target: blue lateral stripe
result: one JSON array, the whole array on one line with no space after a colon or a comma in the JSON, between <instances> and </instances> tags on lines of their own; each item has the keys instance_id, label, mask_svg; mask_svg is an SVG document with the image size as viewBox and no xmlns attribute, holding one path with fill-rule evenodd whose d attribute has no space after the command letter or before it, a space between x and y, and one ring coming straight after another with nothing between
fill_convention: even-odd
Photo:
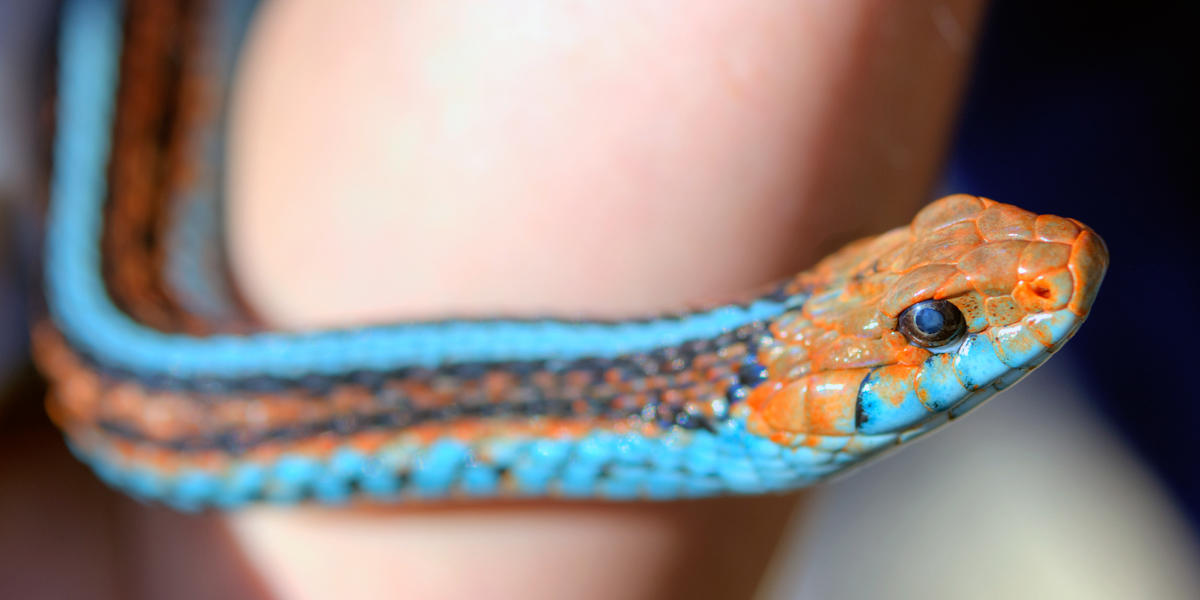
<instances>
[{"instance_id":1,"label":"blue lateral stripe","mask_svg":"<svg viewBox=\"0 0 1200 600\"><path fill-rule=\"evenodd\" d=\"M960 380L968 390L973 391L988 385L994 380L1009 371L1009 367L999 359L994 345L988 336L980 334L973 334L966 339L960 349L955 355L952 362Z\"/></svg>"},{"instance_id":2,"label":"blue lateral stripe","mask_svg":"<svg viewBox=\"0 0 1200 600\"><path fill-rule=\"evenodd\" d=\"M854 436L833 462L806 447L776 452L763 452L757 439L736 426L715 431L676 432L668 442L638 434L614 435L604 432L566 439L508 438L501 447L488 441L480 445L445 438L427 446L405 442L368 454L346 445L321 458L289 453L263 464L239 460L223 469L207 470L193 465L167 470L155 465L127 463L109 447L73 448L109 484L144 499L165 502L183 511L198 511L207 507L234 508L256 501L288 504L309 499L338 504L352 499L357 491L381 499L561 495L567 497L602 497L618 500L648 499L659 500L729 493L760 493L809 485L896 442L896 436ZM695 470L697 459L713 468ZM502 463L491 459L504 454Z\"/></svg>"},{"instance_id":3,"label":"blue lateral stripe","mask_svg":"<svg viewBox=\"0 0 1200 600\"><path fill-rule=\"evenodd\" d=\"M966 396L970 392L960 381L954 366L955 354L950 353L932 355L924 362L916 383L916 392L923 405L931 412L939 412L948 409Z\"/></svg>"},{"instance_id":4,"label":"blue lateral stripe","mask_svg":"<svg viewBox=\"0 0 1200 600\"><path fill-rule=\"evenodd\" d=\"M858 431L862 434L870 435L896 432L915 425L930 415L929 411L920 401L913 381L905 375L906 367L884 367L870 372L863 383L858 398L859 410L865 417Z\"/></svg>"},{"instance_id":5,"label":"blue lateral stripe","mask_svg":"<svg viewBox=\"0 0 1200 600\"><path fill-rule=\"evenodd\" d=\"M408 324L348 330L198 338L160 332L139 324L112 304L101 276L99 246L116 81L120 26L115 0L72 0L65 9L60 54L60 112L55 149L55 168L47 233L47 292L49 308L57 324L74 345L107 365L136 372L188 378L202 376L234 377L255 374L290 377L311 373L332 374L357 369L390 369L412 366L432 367L454 361L498 361L614 357L690 340L713 337L746 324L774 317L785 310L785 302L761 300L746 307L728 306L680 318L621 324L551 321L529 322L505 321Z\"/></svg>"}]
</instances>

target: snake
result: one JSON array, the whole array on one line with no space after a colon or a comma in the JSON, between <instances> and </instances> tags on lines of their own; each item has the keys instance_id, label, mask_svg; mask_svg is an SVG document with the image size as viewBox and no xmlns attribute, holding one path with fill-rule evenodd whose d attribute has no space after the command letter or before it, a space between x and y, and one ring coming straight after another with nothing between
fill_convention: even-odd
<instances>
[{"instance_id":1,"label":"snake","mask_svg":"<svg viewBox=\"0 0 1200 600\"><path fill-rule=\"evenodd\" d=\"M168 156L200 156L196 163L219 164L209 127L182 127L170 153L145 122L158 118L145 101L173 84L179 97L195 78L154 76L154 53L128 44L162 44L162 14L111 0L70 0L64 5L58 53L57 111L44 257L46 316L34 330L34 358L49 382L46 409L73 452L106 483L136 498L184 510L233 509L261 503L344 503L547 497L611 500L661 500L788 491L825 481L956 420L1040 365L1075 333L1091 310L1109 260L1100 236L1076 220L1031 212L974 195L953 194L924 206L908 225L851 243L810 268L723 305L701 306L637 319L463 318L301 331L272 330L241 302L220 253L219 168L192 168L189 185L154 184L150 173L172 173ZM174 118L205 123L184 109Z\"/></svg>"}]
</instances>

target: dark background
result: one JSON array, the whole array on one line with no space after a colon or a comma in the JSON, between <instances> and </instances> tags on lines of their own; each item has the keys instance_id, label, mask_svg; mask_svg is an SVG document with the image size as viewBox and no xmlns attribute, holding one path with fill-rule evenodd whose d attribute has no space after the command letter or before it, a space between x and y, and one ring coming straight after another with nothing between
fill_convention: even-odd
<instances>
[{"instance_id":1,"label":"dark background","mask_svg":"<svg viewBox=\"0 0 1200 600\"><path fill-rule=\"evenodd\" d=\"M1200 77L1197 8L1185 2L1140 4L1117 2L1064 3L997 1L991 7L948 170L948 189L993 197L1039 213L1048 212L1076 217L1094 228L1109 245L1111 267L1089 323L1067 348L1084 368L1089 397L1173 491L1196 531L1200 531L1200 473L1197 446L1200 441L1200 341L1197 287L1200 259L1195 202L1198 94L1187 87Z\"/></svg>"}]
</instances>

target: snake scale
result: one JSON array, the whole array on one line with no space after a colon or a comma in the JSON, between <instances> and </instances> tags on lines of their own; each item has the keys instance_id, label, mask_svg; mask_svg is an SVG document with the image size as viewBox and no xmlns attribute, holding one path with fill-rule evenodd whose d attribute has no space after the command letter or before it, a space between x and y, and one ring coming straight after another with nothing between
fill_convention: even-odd
<instances>
[{"instance_id":1,"label":"snake scale","mask_svg":"<svg viewBox=\"0 0 1200 600\"><path fill-rule=\"evenodd\" d=\"M155 76L150 51L121 45L159 43L145 32L162 26L109 0L71 0L65 4L59 53L58 112L51 200L47 217L46 292L49 317L35 332L35 357L52 384L46 407L76 453L106 482L131 494L186 510L241 507L247 503L517 497L667 499L788 490L816 483L954 420L1032 371L1067 341L1087 316L1107 266L1107 250L1097 235L1079 222L966 195L952 195L927 205L911 224L849 245L803 273L772 285L747 301L636 320L610 321L480 319L391 324L344 330L288 332L265 330L242 306L220 263L217 187L202 175L184 193L154 192L146 174L166 170L154 157L205 152L205 144L183 136L170 153L157 149L144 98L190 79Z\"/></svg>"}]
</instances>

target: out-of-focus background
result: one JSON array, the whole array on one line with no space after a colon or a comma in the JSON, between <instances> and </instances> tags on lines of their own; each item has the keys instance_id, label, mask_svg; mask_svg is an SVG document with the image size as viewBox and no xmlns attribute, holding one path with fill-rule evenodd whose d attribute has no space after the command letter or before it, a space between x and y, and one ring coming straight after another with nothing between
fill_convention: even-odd
<instances>
[{"instance_id":1,"label":"out-of-focus background","mask_svg":"<svg viewBox=\"0 0 1200 600\"><path fill-rule=\"evenodd\" d=\"M0 0L0 378L8 374L13 366L21 363L27 341L26 326L29 294L26 289L36 265L32 261L37 239L28 228L34 215L33 209L42 188L40 184L42 155L33 143L38 134L39 105L44 94L51 40L54 3L29 0ZM0 398L0 411L6 400Z\"/></svg>"},{"instance_id":2,"label":"out-of-focus background","mask_svg":"<svg viewBox=\"0 0 1200 600\"><path fill-rule=\"evenodd\" d=\"M1184 2L1137 9L1125 3L1048 3L1010 0L991 7L945 178L946 191L967 191L1012 202L1034 211L1077 216L1104 235L1114 261L1091 320L1061 354L1019 388L960 424L822 491L777 558L762 594L767 598L1200 598L1200 473L1195 446L1200 439L1200 393L1196 392L1192 325L1197 314L1198 246L1195 231L1195 169L1190 154L1200 98L1185 85L1200 71L1192 44L1197 12ZM37 0L0 0L0 376L8 380L25 365L26 321L34 289L32 208L43 194L39 137L46 121L43 92L49 70L54 3ZM27 417L39 398L12 394L0 400L0 431L9 431L4 422ZM11 524L0 514L0 540Z\"/></svg>"},{"instance_id":3,"label":"out-of-focus background","mask_svg":"<svg viewBox=\"0 0 1200 600\"><path fill-rule=\"evenodd\" d=\"M1193 44L1197 10L1185 1L1139 8L1120 2L1060 3L1009 1L992 3L945 177L944 189L990 196L1039 212L1076 216L1103 234L1113 262L1090 321L1058 357L1019 388L952 429L828 489L795 544L776 562L771 598L1200 598L1200 562L1195 537L1200 528L1200 390L1192 385L1195 353L1189 325L1198 311L1197 170L1193 151L1200 97L1187 85L1200 70Z\"/></svg>"}]
</instances>

